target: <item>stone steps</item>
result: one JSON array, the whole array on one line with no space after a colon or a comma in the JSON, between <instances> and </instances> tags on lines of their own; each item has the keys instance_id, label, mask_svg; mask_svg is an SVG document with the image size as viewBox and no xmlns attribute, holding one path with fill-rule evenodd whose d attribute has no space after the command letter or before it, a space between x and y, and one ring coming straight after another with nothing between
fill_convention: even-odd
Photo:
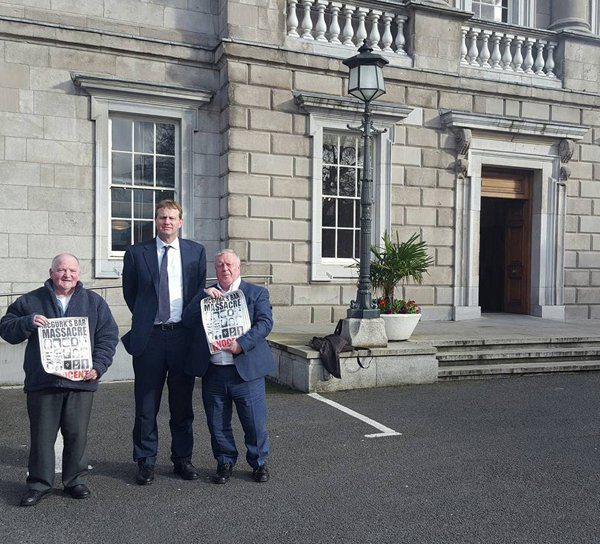
<instances>
[{"instance_id":1,"label":"stone steps","mask_svg":"<svg viewBox=\"0 0 600 544\"><path fill-rule=\"evenodd\" d=\"M543 338L529 339L464 340L440 342L437 346L438 380L450 380L476 378L504 375L558 372L591 371L600 370L600 338L569 338L553 339Z\"/></svg>"}]
</instances>

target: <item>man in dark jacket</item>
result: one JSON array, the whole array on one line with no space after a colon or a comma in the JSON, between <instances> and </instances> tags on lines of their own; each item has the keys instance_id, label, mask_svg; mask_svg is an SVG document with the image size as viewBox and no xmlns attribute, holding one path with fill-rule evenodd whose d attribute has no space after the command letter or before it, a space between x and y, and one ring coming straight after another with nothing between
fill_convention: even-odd
<instances>
[{"instance_id":1,"label":"man in dark jacket","mask_svg":"<svg viewBox=\"0 0 600 544\"><path fill-rule=\"evenodd\" d=\"M225 249L215 255L215 265L217 284L199 293L185 309L183 319L186 326L197 329L185 372L202 377L202 397L211 439L213 454L217 462L217 470L212 481L217 484L228 483L238 456L232 429L232 403L235 405L243 429L246 449L246 460L253 470L252 477L258 483L268 482L270 476L266 463L268 454L267 415L265 376L275 372L275 363L266 339L272 328L273 322L272 311L268 292L265 288L243 281L240 276L240 259L232 250ZM250 329L211 356L203 328L201 306L204 297L220 298L225 294L239 290L243 293L250 321Z\"/></svg>"},{"instance_id":2,"label":"man in dark jacket","mask_svg":"<svg viewBox=\"0 0 600 544\"><path fill-rule=\"evenodd\" d=\"M112 362L118 340L118 328L107 304L99 295L84 288L79 279L80 274L79 261L73 254L59 254L53 259L49 278L43 286L20 297L8 307L6 314L0 321L0 336L13 345L27 340L24 363L25 378L24 389L26 394L31 436L27 482L28 490L21 500L21 506L33 506L52 491L55 470L54 445L60 427L64 441L62 480L65 492L78 500L91 496L86 481L88 466L86 448L88 427L94 394L99 379L106 371ZM42 363L38 334L42 328L50 324L49 319L86 317L88 321L92 368L86 371L68 372L63 374L74 376L77 381L46 371Z\"/></svg>"}]
</instances>

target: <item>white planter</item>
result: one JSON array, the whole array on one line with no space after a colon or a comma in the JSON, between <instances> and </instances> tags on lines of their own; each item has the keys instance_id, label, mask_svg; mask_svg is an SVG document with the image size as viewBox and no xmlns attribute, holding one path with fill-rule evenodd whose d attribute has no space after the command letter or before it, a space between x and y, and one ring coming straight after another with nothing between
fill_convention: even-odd
<instances>
[{"instance_id":1,"label":"white planter","mask_svg":"<svg viewBox=\"0 0 600 544\"><path fill-rule=\"evenodd\" d=\"M386 334L388 338L388 341L399 341L406 340L411 336L421 317L421 314L381 314L381 316L384 320Z\"/></svg>"}]
</instances>

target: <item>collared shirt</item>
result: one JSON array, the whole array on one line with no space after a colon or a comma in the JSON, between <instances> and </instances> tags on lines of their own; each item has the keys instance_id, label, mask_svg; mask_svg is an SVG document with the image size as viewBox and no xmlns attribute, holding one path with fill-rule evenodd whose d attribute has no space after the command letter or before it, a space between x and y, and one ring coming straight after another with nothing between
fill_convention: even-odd
<instances>
[{"instance_id":1,"label":"collared shirt","mask_svg":"<svg viewBox=\"0 0 600 544\"><path fill-rule=\"evenodd\" d=\"M211 363L217 365L221 366L234 364L233 359L234 359L233 354L229 352L219 351L211 356ZM234 291L239 289L241 282L241 278L234 281L228 290L223 289L217 282L216 288L220 290L224 294Z\"/></svg>"},{"instance_id":2,"label":"collared shirt","mask_svg":"<svg viewBox=\"0 0 600 544\"><path fill-rule=\"evenodd\" d=\"M55 292L55 296L57 300L62 311L61 310L61 315L64 316L65 315L70 301L72 296L72 292L70 295L57 295Z\"/></svg>"},{"instance_id":3,"label":"collared shirt","mask_svg":"<svg viewBox=\"0 0 600 544\"><path fill-rule=\"evenodd\" d=\"M157 235L156 242L159 271L164 254L164 247L168 245L172 246L168 253L168 264L167 268L169 277L170 315L168 323L176 323L181 321L183 308L183 290L182 263L179 238L175 238L175 240L169 244L164 243ZM160 323L159 319L155 319L155 324Z\"/></svg>"}]
</instances>

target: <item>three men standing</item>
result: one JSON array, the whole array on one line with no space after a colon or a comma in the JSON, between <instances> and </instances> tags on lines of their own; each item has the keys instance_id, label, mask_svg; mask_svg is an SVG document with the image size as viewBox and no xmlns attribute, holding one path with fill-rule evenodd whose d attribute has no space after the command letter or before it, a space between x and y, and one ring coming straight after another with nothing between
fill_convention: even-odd
<instances>
[{"instance_id":1,"label":"three men standing","mask_svg":"<svg viewBox=\"0 0 600 544\"><path fill-rule=\"evenodd\" d=\"M191 461L193 445L193 418L192 397L195 377L184 372L184 366L193 334L182 325L182 313L194 296L203 291L206 279L206 258L203 246L190 240L177 238L183 223L182 208L176 201L164 200L157 204L155 214L156 238L127 247L124 258L123 279L123 295L132 315L132 328L122 339L126 350L133 356L135 408L135 420L133 432L133 459L138 465L136 480L140 485L150 484L154 479L154 468L158 447L157 417L163 388L166 380L169 398L171 441L171 457L175 473L187 480L195 480L200 476Z\"/></svg>"},{"instance_id":2,"label":"three men standing","mask_svg":"<svg viewBox=\"0 0 600 544\"><path fill-rule=\"evenodd\" d=\"M73 255L65 253L54 257L49 273L50 277L43 286L20 297L8 307L6 314L0 321L0 336L13 345L27 340L24 363L25 377L24 389L27 395L27 407L30 423L30 446L27 483L28 490L21 500L21 506L33 506L52 491L55 473L54 445L60 428L64 439L62 466L62 480L65 492L78 500L91 496L86 481L88 466L86 447L88 426L91 412L94 392L97 388L98 380L106 371L112 362L118 340L118 328L106 302L97 294L84 288L80 280L79 260ZM42 364L38 335L40 329L49 324L49 319L60 317L87 317L93 368L88 373L83 381L75 381L47 372Z\"/></svg>"}]
</instances>

